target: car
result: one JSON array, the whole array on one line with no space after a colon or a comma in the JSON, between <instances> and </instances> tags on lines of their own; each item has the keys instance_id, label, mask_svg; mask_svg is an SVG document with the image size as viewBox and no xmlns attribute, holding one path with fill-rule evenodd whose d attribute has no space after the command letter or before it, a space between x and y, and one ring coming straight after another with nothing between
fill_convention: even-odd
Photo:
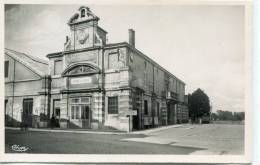
<instances>
[{"instance_id":1,"label":"car","mask_svg":"<svg viewBox=\"0 0 260 165\"><path fill-rule=\"evenodd\" d=\"M202 124L209 124L210 122L210 117L208 116L203 116L202 118L202 122L201 120Z\"/></svg>"}]
</instances>

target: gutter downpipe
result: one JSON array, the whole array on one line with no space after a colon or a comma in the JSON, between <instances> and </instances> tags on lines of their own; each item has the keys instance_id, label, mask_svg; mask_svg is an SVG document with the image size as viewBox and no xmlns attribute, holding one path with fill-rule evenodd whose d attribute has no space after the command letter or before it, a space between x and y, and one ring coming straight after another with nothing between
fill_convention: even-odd
<instances>
[{"instance_id":1,"label":"gutter downpipe","mask_svg":"<svg viewBox=\"0 0 260 165\"><path fill-rule=\"evenodd\" d=\"M46 80L47 76L45 74L44 79L44 116L46 113L46 94L47 96L46 89ZM41 120L41 119L40 118L40 120Z\"/></svg>"},{"instance_id":2,"label":"gutter downpipe","mask_svg":"<svg viewBox=\"0 0 260 165\"><path fill-rule=\"evenodd\" d=\"M102 79L101 90L102 96L103 94L102 110L104 114L104 118L105 116L105 109L107 108L103 107L106 105L105 100L106 100L105 97L105 93L106 95L105 90L105 86L104 88L105 82L104 84L105 80L105 74L104 69L105 71L104 66L104 48L103 43L101 47L102 55L102 66L101 73ZM104 120L106 119L102 119L102 123L103 125L103 120Z\"/></svg>"},{"instance_id":3,"label":"gutter downpipe","mask_svg":"<svg viewBox=\"0 0 260 165\"><path fill-rule=\"evenodd\" d=\"M14 65L13 78L13 85L12 98L12 126L14 126L14 120L13 116L14 102L14 96L15 82L15 66L16 62L14 59ZM22 113L23 113L23 112L22 111Z\"/></svg>"}]
</instances>

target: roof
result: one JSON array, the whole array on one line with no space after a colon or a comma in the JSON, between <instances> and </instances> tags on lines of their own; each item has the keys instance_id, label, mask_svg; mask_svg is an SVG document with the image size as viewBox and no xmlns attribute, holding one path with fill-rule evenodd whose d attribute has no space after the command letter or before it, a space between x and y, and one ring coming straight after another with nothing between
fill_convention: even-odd
<instances>
[{"instance_id":1,"label":"roof","mask_svg":"<svg viewBox=\"0 0 260 165\"><path fill-rule=\"evenodd\" d=\"M108 32L99 26L97 26L97 28L105 33L106 33Z\"/></svg>"},{"instance_id":2,"label":"roof","mask_svg":"<svg viewBox=\"0 0 260 165\"><path fill-rule=\"evenodd\" d=\"M9 49L5 48L5 54L13 58L21 63L33 71L37 74L41 76L44 76L48 74L48 61L23 53L19 52Z\"/></svg>"}]
</instances>

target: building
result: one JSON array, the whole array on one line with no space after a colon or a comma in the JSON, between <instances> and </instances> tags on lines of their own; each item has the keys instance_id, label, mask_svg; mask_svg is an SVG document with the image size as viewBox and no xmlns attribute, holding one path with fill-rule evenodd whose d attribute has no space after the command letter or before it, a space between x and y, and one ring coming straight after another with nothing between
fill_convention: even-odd
<instances>
[{"instance_id":1,"label":"building","mask_svg":"<svg viewBox=\"0 0 260 165\"><path fill-rule=\"evenodd\" d=\"M5 49L5 121L7 126L19 126L22 121L26 119L30 127L36 127L39 122L41 114L39 113L43 112L44 113L47 108L48 104L47 92L49 79L47 75L48 73L48 62L22 53L7 49Z\"/></svg>"},{"instance_id":2,"label":"building","mask_svg":"<svg viewBox=\"0 0 260 165\"><path fill-rule=\"evenodd\" d=\"M60 127L67 128L116 129L124 131L128 131L179 123L189 116L181 114L187 112L187 106L184 102L185 88L185 83L169 72L140 51L135 48L135 32L131 28L129 31L129 43L125 42L117 43L107 43L106 31L98 25L99 18L87 7L83 6L69 19L68 23L71 33L70 37L67 36L64 45L64 50L60 52L51 53L47 55L49 62L49 74L44 73L39 79L39 88L37 97L40 101L38 111L34 111L37 107L33 106L32 115L40 116L36 125L41 127L48 126L49 119L54 116L58 119ZM43 82L47 81L46 85L43 86ZM20 100L20 109L22 108L22 104ZM43 67L47 67L46 62ZM17 96L10 95L12 98ZM11 84L16 84L16 81Z\"/></svg>"}]
</instances>

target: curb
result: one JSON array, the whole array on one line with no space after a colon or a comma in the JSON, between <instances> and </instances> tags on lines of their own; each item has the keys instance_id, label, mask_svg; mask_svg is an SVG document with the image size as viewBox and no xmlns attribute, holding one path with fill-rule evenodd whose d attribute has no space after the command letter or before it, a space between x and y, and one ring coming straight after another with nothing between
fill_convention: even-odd
<instances>
[{"instance_id":1,"label":"curb","mask_svg":"<svg viewBox=\"0 0 260 165\"><path fill-rule=\"evenodd\" d=\"M72 133L87 134L97 134L112 135L119 135L130 134L126 132L109 132L93 131L85 131L81 130L83 131L71 130L58 130L42 129L32 128L28 128L28 131L39 132L50 132L65 133ZM14 127L5 127L5 129L10 130L20 130L20 128Z\"/></svg>"},{"instance_id":2,"label":"curb","mask_svg":"<svg viewBox=\"0 0 260 165\"><path fill-rule=\"evenodd\" d=\"M130 132L130 134L147 134L155 132L161 131L172 128L176 128L189 125L190 124L177 124L179 125L175 124L177 125L164 126L157 128L153 128L151 129L138 131L134 132Z\"/></svg>"},{"instance_id":3,"label":"curb","mask_svg":"<svg viewBox=\"0 0 260 165\"><path fill-rule=\"evenodd\" d=\"M177 125L165 126L157 128L153 128L151 129L138 131L130 132L112 132L106 131L108 132L100 131L92 131L86 130L88 131L80 130L66 130L44 129L32 128L28 128L28 131L41 132L51 132L68 133L76 133L85 134L83 133L92 134L96 134L113 135L118 135L135 134L147 134L164 130L172 128L176 128L184 126L184 124L182 125ZM5 127L5 129L10 130L21 130L21 128L17 127Z\"/></svg>"}]
</instances>

